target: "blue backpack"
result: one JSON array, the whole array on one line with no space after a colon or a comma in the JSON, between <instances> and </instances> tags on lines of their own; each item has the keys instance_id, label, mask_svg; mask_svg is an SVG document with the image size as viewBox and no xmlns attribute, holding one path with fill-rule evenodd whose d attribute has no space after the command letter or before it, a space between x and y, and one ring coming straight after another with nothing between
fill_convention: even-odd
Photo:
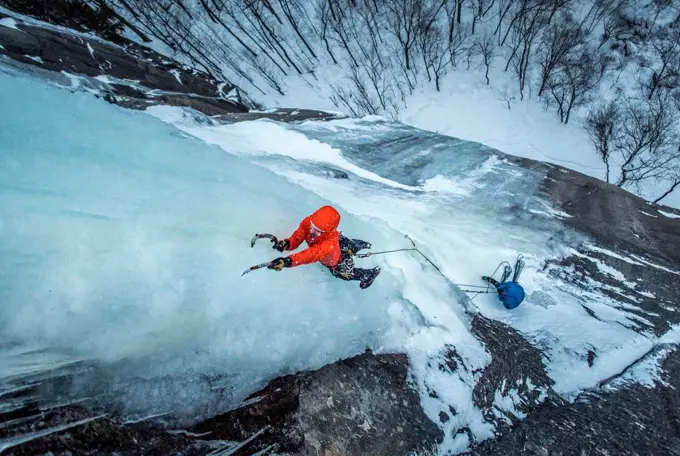
<instances>
[{"instance_id":1,"label":"blue backpack","mask_svg":"<svg viewBox=\"0 0 680 456\"><path fill-rule=\"evenodd\" d=\"M503 303L503 304L506 309L513 309L519 306L525 297L525 293L522 286L515 282L506 282L498 286L499 298Z\"/></svg>"}]
</instances>

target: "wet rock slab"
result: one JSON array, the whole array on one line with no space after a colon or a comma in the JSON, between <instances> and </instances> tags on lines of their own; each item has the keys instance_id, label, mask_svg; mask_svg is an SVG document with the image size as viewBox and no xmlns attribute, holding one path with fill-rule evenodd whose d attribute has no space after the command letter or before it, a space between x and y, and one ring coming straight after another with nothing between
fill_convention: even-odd
<instances>
[{"instance_id":1,"label":"wet rock slab","mask_svg":"<svg viewBox=\"0 0 680 456\"><path fill-rule=\"evenodd\" d=\"M228 83L215 80L210 75L181 65L147 48L128 41L121 45L110 43L94 36L90 37L54 27L42 26L13 19L13 27L0 26L0 55L22 63L58 73L64 72L78 76L97 77L106 82L109 90L101 95L108 101L128 108L141 109L157 104L191 107L209 115L248 112L248 107L239 98L237 89ZM7 16L0 15L0 19Z\"/></svg>"},{"instance_id":2,"label":"wet rock slab","mask_svg":"<svg viewBox=\"0 0 680 456\"><path fill-rule=\"evenodd\" d=\"M341 119L347 117L339 114L329 113L323 111L304 109L281 108L265 112L257 111L253 111L245 113L233 113L218 115L213 118L227 122L235 122L252 120L267 119L290 123L300 122L308 120L313 120L324 121Z\"/></svg>"},{"instance_id":3,"label":"wet rock slab","mask_svg":"<svg viewBox=\"0 0 680 456\"><path fill-rule=\"evenodd\" d=\"M680 352L676 346L663 363L660 377L652 388L635 384L624 385L617 389L606 390L595 393L582 393L572 405L546 403L501 438L480 443L470 454L478 456L495 455L530 455L534 456L561 455L680 455L680 398L677 393L680 383Z\"/></svg>"},{"instance_id":4,"label":"wet rock slab","mask_svg":"<svg viewBox=\"0 0 680 456\"><path fill-rule=\"evenodd\" d=\"M443 436L438 427L426 417L421 408L419 395L408 383L408 358L401 354L377 354L367 353L328 365L320 369L274 379L263 389L253 394L237 409L197 424L187 431L173 432L161 428L151 420L136 424L125 424L111 418L77 406L42 409L30 403L20 409L0 414L0 449L7 445L6 454L18 455L57 454L181 454L190 455L224 451L231 455L249 455L261 451L301 455L356 455L363 454L393 456L417 453L423 455L432 454Z\"/></svg>"},{"instance_id":5,"label":"wet rock slab","mask_svg":"<svg viewBox=\"0 0 680 456\"><path fill-rule=\"evenodd\" d=\"M366 354L331 364L315 371L275 379L264 389L252 394L243 407L194 426L191 431L197 433L210 432L213 437L247 442L237 455L245 455L268 448L278 453L305 455L384 455L431 454L442 437L440 429L423 414L418 393L408 385L408 357L398 354L378 355Z\"/></svg>"}]
</instances>

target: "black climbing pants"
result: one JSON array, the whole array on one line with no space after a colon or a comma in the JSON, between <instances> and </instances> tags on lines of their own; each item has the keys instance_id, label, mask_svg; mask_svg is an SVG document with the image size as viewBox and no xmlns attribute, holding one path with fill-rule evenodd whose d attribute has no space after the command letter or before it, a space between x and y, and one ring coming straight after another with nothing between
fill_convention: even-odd
<instances>
[{"instance_id":1,"label":"black climbing pants","mask_svg":"<svg viewBox=\"0 0 680 456\"><path fill-rule=\"evenodd\" d=\"M351 239L344 236L340 235L339 242L342 255L340 262L334 267L329 269L334 276L343 280L350 281L354 280L364 282L371 278L377 273L372 269L355 268L352 256L360 250L370 248L370 244L364 241L355 239Z\"/></svg>"}]
</instances>

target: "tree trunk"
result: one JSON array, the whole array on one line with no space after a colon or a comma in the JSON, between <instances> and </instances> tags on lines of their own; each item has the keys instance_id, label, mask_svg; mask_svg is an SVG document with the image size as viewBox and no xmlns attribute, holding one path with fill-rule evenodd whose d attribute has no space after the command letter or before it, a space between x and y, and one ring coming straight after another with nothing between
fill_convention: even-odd
<instances>
[{"instance_id":1,"label":"tree trunk","mask_svg":"<svg viewBox=\"0 0 680 456\"><path fill-rule=\"evenodd\" d=\"M450 17L449 24L449 44L452 44L453 42L454 33L455 29L455 23L453 15Z\"/></svg>"},{"instance_id":2,"label":"tree trunk","mask_svg":"<svg viewBox=\"0 0 680 456\"><path fill-rule=\"evenodd\" d=\"M549 76L549 72L547 71L543 71L541 85L538 92L538 97L541 97L546 87L548 80Z\"/></svg>"},{"instance_id":3,"label":"tree trunk","mask_svg":"<svg viewBox=\"0 0 680 456\"><path fill-rule=\"evenodd\" d=\"M608 160L605 160L606 170L606 182L609 183L610 183L610 165Z\"/></svg>"}]
</instances>

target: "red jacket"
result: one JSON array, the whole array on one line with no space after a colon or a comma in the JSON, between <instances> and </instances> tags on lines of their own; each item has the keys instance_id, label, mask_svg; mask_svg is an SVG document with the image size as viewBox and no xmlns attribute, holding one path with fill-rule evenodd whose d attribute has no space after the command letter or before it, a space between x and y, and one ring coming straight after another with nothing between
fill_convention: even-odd
<instances>
[{"instance_id":1,"label":"red jacket","mask_svg":"<svg viewBox=\"0 0 680 456\"><path fill-rule=\"evenodd\" d=\"M340 220L340 214L331 206L323 206L311 215L302 220L298 228L290 237L288 250L296 250L305 240L309 248L291 255L292 267L304 264L319 262L330 268L335 267L341 259L341 253L339 245L339 234L337 230Z\"/></svg>"}]
</instances>

